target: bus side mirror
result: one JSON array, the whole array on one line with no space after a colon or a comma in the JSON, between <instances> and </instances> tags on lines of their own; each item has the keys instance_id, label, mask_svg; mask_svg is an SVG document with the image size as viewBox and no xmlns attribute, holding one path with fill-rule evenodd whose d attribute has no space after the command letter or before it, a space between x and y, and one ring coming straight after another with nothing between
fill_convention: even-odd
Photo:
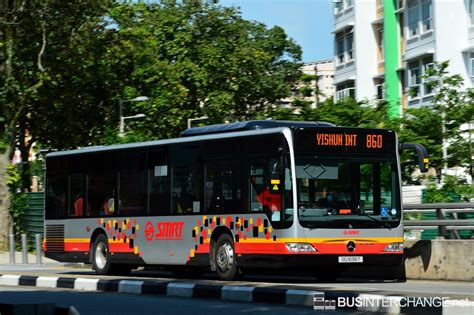
<instances>
[{"instance_id":1,"label":"bus side mirror","mask_svg":"<svg viewBox=\"0 0 474 315\"><path fill-rule=\"evenodd\" d=\"M415 150L417 154L418 163L420 170L422 173L426 173L428 171L429 167L429 156L427 151L424 146L420 144L406 143L401 143L399 150L401 154L403 151L408 149Z\"/></svg>"}]
</instances>

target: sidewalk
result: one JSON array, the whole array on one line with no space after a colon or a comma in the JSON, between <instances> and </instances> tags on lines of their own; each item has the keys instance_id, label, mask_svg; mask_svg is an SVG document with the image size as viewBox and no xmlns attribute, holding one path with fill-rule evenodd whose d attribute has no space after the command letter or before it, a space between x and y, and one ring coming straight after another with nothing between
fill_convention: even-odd
<instances>
[{"instance_id":1,"label":"sidewalk","mask_svg":"<svg viewBox=\"0 0 474 315\"><path fill-rule=\"evenodd\" d=\"M10 264L10 257L9 252L6 252L0 251L0 265ZM45 258L43 255L41 261L43 265L52 265L50 266L59 265L63 265L63 264L51 259ZM28 253L27 258L27 263L30 265L36 265L36 254L34 254ZM15 264L23 264L22 252L15 252Z\"/></svg>"}]
</instances>

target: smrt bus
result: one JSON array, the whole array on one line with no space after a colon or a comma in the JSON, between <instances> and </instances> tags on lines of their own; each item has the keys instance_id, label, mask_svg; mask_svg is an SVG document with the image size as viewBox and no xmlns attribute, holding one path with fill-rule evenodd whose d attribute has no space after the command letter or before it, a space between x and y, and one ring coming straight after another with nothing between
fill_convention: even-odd
<instances>
[{"instance_id":1,"label":"smrt bus","mask_svg":"<svg viewBox=\"0 0 474 315\"><path fill-rule=\"evenodd\" d=\"M178 273L194 273L207 270L215 271L220 279L231 280L250 269L309 270L322 279L336 278L339 272L353 266L364 266L392 270L396 279L403 267L403 234L399 152L404 149L416 149L420 171L427 171L427 152L422 146L414 144L399 144L395 132L390 130L339 127L325 122L265 121L240 122L191 128L182 133L182 137L175 139L96 147L49 153L46 157L45 231L44 249L47 257L63 262L89 262L97 274L125 274L140 266L157 266L166 267Z\"/></svg>"}]
</instances>

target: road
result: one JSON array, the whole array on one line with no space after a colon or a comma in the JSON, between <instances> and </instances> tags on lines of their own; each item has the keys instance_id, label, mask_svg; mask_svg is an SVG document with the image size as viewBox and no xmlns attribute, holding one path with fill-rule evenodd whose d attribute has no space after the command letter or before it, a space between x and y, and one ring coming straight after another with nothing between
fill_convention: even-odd
<instances>
[{"instance_id":1,"label":"road","mask_svg":"<svg viewBox=\"0 0 474 315\"><path fill-rule=\"evenodd\" d=\"M212 274L207 274L201 279L179 279L178 281L208 284L246 285L258 287L269 287L321 290L349 291L378 294L379 293L385 293L393 295L428 296L445 296L457 298L467 298L474 301L474 283L468 282L444 281L432 281L410 280L404 283L373 281L361 279L353 279L343 278L333 283L318 282L316 278L306 275L295 276L279 275L249 275L240 281L230 281L226 282L220 281ZM131 275L126 277L106 276L98 276L89 268L47 267L13 265L0 265L0 274L14 274L44 276L51 276L72 277L113 279L160 280L170 281L176 279L168 273L159 271L134 271Z\"/></svg>"},{"instance_id":2,"label":"road","mask_svg":"<svg viewBox=\"0 0 474 315\"><path fill-rule=\"evenodd\" d=\"M162 296L157 296L111 293L80 292L64 289L49 289L0 286L0 303L53 303L62 307L74 306L81 315L117 314L182 314L191 315L204 314L209 315L217 312L228 315L259 314L270 313L275 315L302 314L319 314L310 308L298 307L289 307L277 305L243 303L206 299L190 299ZM341 312L330 312L335 315L344 314Z\"/></svg>"}]
</instances>

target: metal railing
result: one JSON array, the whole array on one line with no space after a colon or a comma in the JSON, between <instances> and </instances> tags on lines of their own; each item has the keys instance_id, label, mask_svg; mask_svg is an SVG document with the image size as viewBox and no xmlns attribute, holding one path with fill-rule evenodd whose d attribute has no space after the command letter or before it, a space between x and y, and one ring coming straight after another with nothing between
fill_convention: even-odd
<instances>
[{"instance_id":1,"label":"metal railing","mask_svg":"<svg viewBox=\"0 0 474 315\"><path fill-rule=\"evenodd\" d=\"M430 204L404 204L404 213L435 213L437 220L404 220L404 224L405 230L438 230L438 235L442 237L447 238L449 234L448 231L452 231L452 236L456 239L461 239L459 232L461 230L474 230L474 219L462 219L458 217L458 214L466 214L470 213L474 214L474 203L432 203Z\"/></svg>"}]
</instances>

